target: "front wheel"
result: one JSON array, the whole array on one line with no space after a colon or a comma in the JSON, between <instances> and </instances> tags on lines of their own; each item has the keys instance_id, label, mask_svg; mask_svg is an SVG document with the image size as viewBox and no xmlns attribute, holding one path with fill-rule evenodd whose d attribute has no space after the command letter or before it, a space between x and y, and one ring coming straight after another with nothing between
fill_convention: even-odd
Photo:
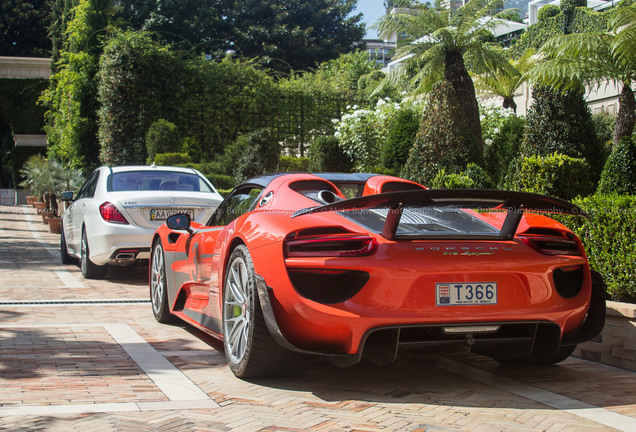
<instances>
[{"instance_id":1,"label":"front wheel","mask_svg":"<svg viewBox=\"0 0 636 432\"><path fill-rule=\"evenodd\" d=\"M165 260L163 248L160 240L157 240L154 245L151 260L150 289L150 295L153 314L156 320L161 323L169 323L174 321L174 316L170 313L167 295L166 273Z\"/></svg>"},{"instance_id":2,"label":"front wheel","mask_svg":"<svg viewBox=\"0 0 636 432\"><path fill-rule=\"evenodd\" d=\"M81 247L81 252L80 265L82 274L85 279L101 279L105 276L106 270L106 265L97 265L93 263L90 259L90 252L87 239L86 232L85 230L82 230Z\"/></svg>"},{"instance_id":3,"label":"front wheel","mask_svg":"<svg viewBox=\"0 0 636 432\"><path fill-rule=\"evenodd\" d=\"M60 241L60 250L61 260L62 264L76 264L77 260L68 254L68 251L64 232L64 228L62 224L61 228Z\"/></svg>"},{"instance_id":4,"label":"front wheel","mask_svg":"<svg viewBox=\"0 0 636 432\"><path fill-rule=\"evenodd\" d=\"M255 273L251 257L247 248L243 245L239 245L233 251L230 257L226 271L223 298L223 336L226 359L231 370L238 378L253 378L288 374L294 371L300 358L298 353L292 352L277 344L269 333L265 323L256 288Z\"/></svg>"}]
</instances>

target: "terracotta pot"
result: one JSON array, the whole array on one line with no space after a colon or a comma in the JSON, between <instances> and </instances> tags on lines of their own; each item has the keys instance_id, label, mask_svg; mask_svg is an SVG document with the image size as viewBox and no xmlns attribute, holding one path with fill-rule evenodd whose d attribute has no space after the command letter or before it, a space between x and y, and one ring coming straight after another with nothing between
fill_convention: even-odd
<instances>
[{"instance_id":1,"label":"terracotta pot","mask_svg":"<svg viewBox=\"0 0 636 432\"><path fill-rule=\"evenodd\" d=\"M44 202L35 202L34 204L33 202L33 207L37 210L37 214L41 215L43 211L44 211L46 207L46 203Z\"/></svg>"},{"instance_id":2,"label":"terracotta pot","mask_svg":"<svg viewBox=\"0 0 636 432\"><path fill-rule=\"evenodd\" d=\"M24 197L26 198L27 205L33 205L38 200L37 196L28 196Z\"/></svg>"},{"instance_id":3,"label":"terracotta pot","mask_svg":"<svg viewBox=\"0 0 636 432\"><path fill-rule=\"evenodd\" d=\"M61 218L59 217L47 217L46 220L49 225L49 228L52 233L59 234L61 233Z\"/></svg>"}]
</instances>

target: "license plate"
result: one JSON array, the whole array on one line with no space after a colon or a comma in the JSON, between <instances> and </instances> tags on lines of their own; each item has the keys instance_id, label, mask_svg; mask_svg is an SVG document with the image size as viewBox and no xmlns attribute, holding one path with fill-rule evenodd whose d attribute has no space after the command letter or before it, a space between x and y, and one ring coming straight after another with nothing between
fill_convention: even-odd
<instances>
[{"instance_id":1,"label":"license plate","mask_svg":"<svg viewBox=\"0 0 636 432\"><path fill-rule=\"evenodd\" d=\"M497 282L477 282L473 283L436 283L436 306L467 305L488 305L497 304Z\"/></svg>"},{"instance_id":2,"label":"license plate","mask_svg":"<svg viewBox=\"0 0 636 432\"><path fill-rule=\"evenodd\" d=\"M167 209L150 209L150 221L157 221L166 220L170 216L176 214L189 214L192 221L194 218L194 209L180 209L171 208Z\"/></svg>"}]
</instances>

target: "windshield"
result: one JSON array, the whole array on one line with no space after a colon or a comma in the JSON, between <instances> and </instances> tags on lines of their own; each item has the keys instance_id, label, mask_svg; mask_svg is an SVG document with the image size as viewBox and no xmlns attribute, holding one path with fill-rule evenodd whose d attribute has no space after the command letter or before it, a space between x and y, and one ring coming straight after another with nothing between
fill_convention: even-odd
<instances>
[{"instance_id":1,"label":"windshield","mask_svg":"<svg viewBox=\"0 0 636 432\"><path fill-rule=\"evenodd\" d=\"M500 230L479 219L472 211L464 210L451 206L428 207L416 206L405 206L396 231L396 236L413 237L432 235L459 235L463 234L480 235L498 235ZM376 233L382 233L389 209L383 208L381 209L368 209L353 211L344 211L338 213Z\"/></svg>"},{"instance_id":2,"label":"windshield","mask_svg":"<svg viewBox=\"0 0 636 432\"><path fill-rule=\"evenodd\" d=\"M111 174L108 180L107 188L109 192L128 191L180 191L203 192L214 192L213 188L201 177L193 173L186 173L182 172L153 170L151 171L131 171L119 172Z\"/></svg>"}]
</instances>

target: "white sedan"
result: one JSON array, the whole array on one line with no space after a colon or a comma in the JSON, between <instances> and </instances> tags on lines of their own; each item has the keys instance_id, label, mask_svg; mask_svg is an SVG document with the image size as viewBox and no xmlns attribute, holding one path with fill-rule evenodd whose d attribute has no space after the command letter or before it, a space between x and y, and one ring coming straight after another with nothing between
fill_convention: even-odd
<instances>
[{"instance_id":1,"label":"white sedan","mask_svg":"<svg viewBox=\"0 0 636 432\"><path fill-rule=\"evenodd\" d=\"M140 260L148 260L150 255L150 243L154 232L171 214L188 213L193 221L204 223L211 217L222 198L210 182L196 169L158 166L145 166L100 167L91 174L75 197L72 192L62 193L62 200L71 203L62 216L61 247L62 263L69 264L79 259L84 279L104 278L107 264L128 265Z\"/></svg>"}]
</instances>

